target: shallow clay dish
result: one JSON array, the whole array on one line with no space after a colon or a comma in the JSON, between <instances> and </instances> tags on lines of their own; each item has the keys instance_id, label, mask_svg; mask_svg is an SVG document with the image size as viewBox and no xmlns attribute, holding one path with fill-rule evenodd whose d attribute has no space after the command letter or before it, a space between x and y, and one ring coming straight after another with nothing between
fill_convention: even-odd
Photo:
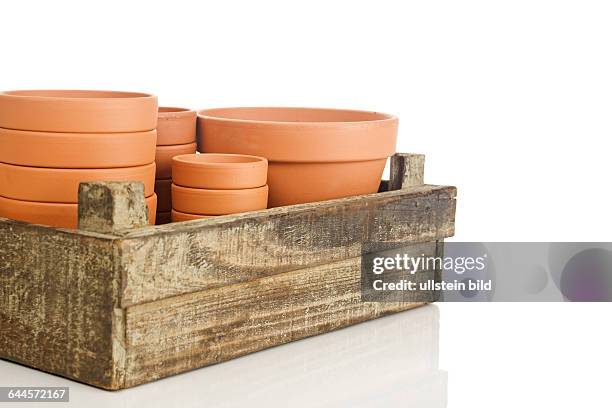
<instances>
[{"instance_id":1,"label":"shallow clay dish","mask_svg":"<svg viewBox=\"0 0 612 408\"><path fill-rule=\"evenodd\" d=\"M194 143L196 140L196 112L185 108L161 107L158 110L157 133L158 131L157 145L173 145Z\"/></svg>"},{"instance_id":2,"label":"shallow clay dish","mask_svg":"<svg viewBox=\"0 0 612 408\"><path fill-rule=\"evenodd\" d=\"M99 181L142 181L145 186L145 195L149 198L154 192L155 164L153 163L144 166L109 169L54 169L19 166L0 163L0 196L17 200L34 201L53 203L78 203L78 190L80 182Z\"/></svg>"},{"instance_id":3,"label":"shallow clay dish","mask_svg":"<svg viewBox=\"0 0 612 408\"><path fill-rule=\"evenodd\" d=\"M267 181L268 162L265 158L254 156L230 154L191 154L191 155L174 156L172 175L174 184L185 187L209 189L239 189L256 188L266 185Z\"/></svg>"},{"instance_id":4,"label":"shallow clay dish","mask_svg":"<svg viewBox=\"0 0 612 408\"><path fill-rule=\"evenodd\" d=\"M253 189L231 190L216 190L188 188L179 186L172 184L172 204L174 210L186 213L205 215L221 215L245 212L265 209L267 204L268 192L268 185Z\"/></svg>"},{"instance_id":5,"label":"shallow clay dish","mask_svg":"<svg viewBox=\"0 0 612 408\"><path fill-rule=\"evenodd\" d=\"M157 165L156 178L161 179L168 179L172 178L172 158L179 155L192 154L196 152L196 143L190 143L190 144L163 146L157 146L156 151L155 161Z\"/></svg>"},{"instance_id":6,"label":"shallow clay dish","mask_svg":"<svg viewBox=\"0 0 612 408\"><path fill-rule=\"evenodd\" d=\"M26 166L56 168L106 168L139 166L154 162L156 145L156 131L152 130L144 132L122 133L62 133L25 131L0 128L0 162Z\"/></svg>"},{"instance_id":7,"label":"shallow clay dish","mask_svg":"<svg viewBox=\"0 0 612 408\"><path fill-rule=\"evenodd\" d=\"M78 204L47 203L24 201L16 200L0 197L0 217L36 224L46 225L55 227L76 229L78 224ZM156 196L154 195L146 199L148 210L149 224L154 225L156 216Z\"/></svg>"},{"instance_id":8,"label":"shallow clay dish","mask_svg":"<svg viewBox=\"0 0 612 408\"><path fill-rule=\"evenodd\" d=\"M202 152L213 153L236 153L266 157L269 161L268 184L270 188L269 206L273 207L377 192L387 158L394 153L397 136L398 119L394 116L382 113L361 111L307 108L224 108L198 111L198 141Z\"/></svg>"},{"instance_id":9,"label":"shallow clay dish","mask_svg":"<svg viewBox=\"0 0 612 408\"><path fill-rule=\"evenodd\" d=\"M203 215L191 214L180 212L172 209L171 214L171 222L180 222L193 220L197 219L210 218L216 217L217 216Z\"/></svg>"},{"instance_id":10,"label":"shallow clay dish","mask_svg":"<svg viewBox=\"0 0 612 408\"><path fill-rule=\"evenodd\" d=\"M157 98L150 94L130 92L75 90L25 90L0 92L0 127L23 130L54 132L112 133L149 131L156 128L157 120Z\"/></svg>"},{"instance_id":11,"label":"shallow clay dish","mask_svg":"<svg viewBox=\"0 0 612 408\"><path fill-rule=\"evenodd\" d=\"M157 179L155 182L155 192L158 198L158 212L169 212L172 208L171 189L172 179Z\"/></svg>"}]
</instances>

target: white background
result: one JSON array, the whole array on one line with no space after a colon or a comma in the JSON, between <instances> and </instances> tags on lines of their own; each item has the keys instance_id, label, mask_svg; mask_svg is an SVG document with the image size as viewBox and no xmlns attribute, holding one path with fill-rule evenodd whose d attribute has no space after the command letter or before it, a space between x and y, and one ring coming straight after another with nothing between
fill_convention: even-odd
<instances>
[{"instance_id":1,"label":"white background","mask_svg":"<svg viewBox=\"0 0 612 408\"><path fill-rule=\"evenodd\" d=\"M401 118L398 150L427 154L426 182L455 185L459 188L456 241L607 241L612 223L610 215L610 138L612 134L612 6L607 1L300 1L137 2L133 1L54 1L0 1L0 89L71 88L147 91L159 95L160 104L198 108L244 105L286 105L368 109L397 114ZM608 322L611 308L608 304L440 304L439 367L448 373L448 407L604 405L608 386L612 336ZM350 376L351 384L339 380L323 354L316 362L321 366L302 402L306 405L340 405L356 389L373 390L357 402L372 406L383 392L366 386L367 376ZM272 351L153 384L158 389L177 383L201 388L213 372L222 374L235 364L249 371L273 363L274 356L304 352L322 341L312 339ZM30 386L62 381L73 386L73 398L86 395L88 402L107 402L109 394L0 361L0 385L19 381ZM147 393L144 388L113 395L113 404L131 406ZM206 403L211 394L199 395L182 390L182 403ZM308 368L298 365L270 381L297 376ZM269 395L266 404L282 406L288 394ZM383 372L393 359L370 363ZM411 321L410 311L392 319ZM366 336L360 328L345 330ZM390 319L367 326L375 329ZM242 377L232 374L232 385ZM178 396L168 392L169 403ZM223 377L215 380L223 390ZM248 390L246 382L235 388Z\"/></svg>"}]
</instances>

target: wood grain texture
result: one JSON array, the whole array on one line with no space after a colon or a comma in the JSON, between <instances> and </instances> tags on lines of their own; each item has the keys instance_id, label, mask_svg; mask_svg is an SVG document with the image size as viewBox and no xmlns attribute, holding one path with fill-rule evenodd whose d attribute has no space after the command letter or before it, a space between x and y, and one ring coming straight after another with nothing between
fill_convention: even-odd
<instances>
[{"instance_id":1,"label":"wood grain texture","mask_svg":"<svg viewBox=\"0 0 612 408\"><path fill-rule=\"evenodd\" d=\"M385 244L394 243L399 247L411 242L423 242L440 240L454 235L455 187L417 186L402 190L267 210L247 214L214 218L141 229L127 236L121 241L123 286L121 307L123 307L259 278L289 271L324 264L363 255L363 242Z\"/></svg>"},{"instance_id":2,"label":"wood grain texture","mask_svg":"<svg viewBox=\"0 0 612 408\"><path fill-rule=\"evenodd\" d=\"M174 297L159 301L126 308L126 387L132 386L207 365L220 362L263 349L334 330L391 313L411 309L423 303L370 303L362 302L360 289L361 257L356 257L328 264L275 275L237 284Z\"/></svg>"},{"instance_id":3,"label":"wood grain texture","mask_svg":"<svg viewBox=\"0 0 612 408\"><path fill-rule=\"evenodd\" d=\"M398 190L403 188L407 188L424 184L424 166L425 156L420 154L410 154L398 153L391 157L390 170L391 176L389 184L389 190Z\"/></svg>"},{"instance_id":4,"label":"wood grain texture","mask_svg":"<svg viewBox=\"0 0 612 408\"><path fill-rule=\"evenodd\" d=\"M0 220L0 357L101 387L116 388L123 382L121 362L115 361L113 348L113 309L119 304L115 241L102 235L73 232L4 220Z\"/></svg>"}]
</instances>

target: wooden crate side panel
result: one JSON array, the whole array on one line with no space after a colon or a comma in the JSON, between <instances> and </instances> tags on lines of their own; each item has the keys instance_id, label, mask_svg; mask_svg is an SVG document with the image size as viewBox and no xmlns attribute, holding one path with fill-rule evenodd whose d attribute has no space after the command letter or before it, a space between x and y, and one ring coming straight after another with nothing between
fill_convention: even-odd
<instances>
[{"instance_id":1,"label":"wooden crate side panel","mask_svg":"<svg viewBox=\"0 0 612 408\"><path fill-rule=\"evenodd\" d=\"M328 264L289 272L237 284L174 297L158 301L126 308L126 387L132 386L207 365L225 361L249 353L337 329L392 313L410 309L424 304L407 302L367 303L361 301L361 256ZM414 255L434 255L438 253L439 243L413 245Z\"/></svg>"},{"instance_id":2,"label":"wooden crate side panel","mask_svg":"<svg viewBox=\"0 0 612 408\"><path fill-rule=\"evenodd\" d=\"M115 246L111 240L14 222L0 223L0 357L33 367L105 388L116 388L120 386L119 373L122 369L113 362L112 316L114 296L117 300L118 285L115 280Z\"/></svg>"},{"instance_id":3,"label":"wooden crate side panel","mask_svg":"<svg viewBox=\"0 0 612 408\"><path fill-rule=\"evenodd\" d=\"M455 187L415 186L403 190L344 199L275 209L249 214L178 224L155 228L153 235L145 230L123 239L123 288L121 305L125 307L178 295L255 279L289 271L328 263L359 256L363 253L363 243L397 243L398 247L410 242L424 242L443 239L454 235Z\"/></svg>"}]
</instances>

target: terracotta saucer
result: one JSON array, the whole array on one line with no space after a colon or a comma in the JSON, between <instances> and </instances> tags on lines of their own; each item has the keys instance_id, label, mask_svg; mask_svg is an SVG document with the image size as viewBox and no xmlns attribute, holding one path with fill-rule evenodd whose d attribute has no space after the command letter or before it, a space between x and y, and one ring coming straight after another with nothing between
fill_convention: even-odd
<instances>
[{"instance_id":1,"label":"terracotta saucer","mask_svg":"<svg viewBox=\"0 0 612 408\"><path fill-rule=\"evenodd\" d=\"M159 179L170 179L172 176L172 158L179 155L190 154L195 153L197 148L196 143L166 146L157 146L156 151L156 156L155 160L157 165L156 178Z\"/></svg>"},{"instance_id":2,"label":"terracotta saucer","mask_svg":"<svg viewBox=\"0 0 612 408\"><path fill-rule=\"evenodd\" d=\"M62 133L25 131L0 128L0 162L25 166L55 168L107 168L139 166L151 163L155 161L156 131L152 130L144 132L124 133Z\"/></svg>"},{"instance_id":3,"label":"terracotta saucer","mask_svg":"<svg viewBox=\"0 0 612 408\"><path fill-rule=\"evenodd\" d=\"M55 169L19 166L0 163L0 196L17 200L45 202L52 203L78 203L78 190L80 182L97 181L142 181L145 186L145 196L151 196L154 192L155 166L154 162L144 166L108 169Z\"/></svg>"},{"instance_id":4,"label":"terracotta saucer","mask_svg":"<svg viewBox=\"0 0 612 408\"><path fill-rule=\"evenodd\" d=\"M157 130L158 134L157 141L157 145L174 145L194 143L196 140L196 112L185 108L163 107L159 107L158 112Z\"/></svg>"},{"instance_id":5,"label":"terracotta saucer","mask_svg":"<svg viewBox=\"0 0 612 408\"><path fill-rule=\"evenodd\" d=\"M213 218L217 216L203 215L191 214L180 212L172 209L171 214L171 222L180 222L194 220L196 219Z\"/></svg>"},{"instance_id":6,"label":"terracotta saucer","mask_svg":"<svg viewBox=\"0 0 612 408\"><path fill-rule=\"evenodd\" d=\"M151 94L131 92L76 90L21 90L0 92L0 127L14 129L49 132L106 133L139 132L152 130L156 128L157 120L157 98Z\"/></svg>"},{"instance_id":7,"label":"terracotta saucer","mask_svg":"<svg viewBox=\"0 0 612 408\"><path fill-rule=\"evenodd\" d=\"M0 197L0 217L36 224L46 225L55 227L76 229L78 225L78 204L48 203L14 200L2 197ZM149 224L154 225L156 216L156 196L154 195L146 199L148 210Z\"/></svg>"},{"instance_id":8,"label":"terracotta saucer","mask_svg":"<svg viewBox=\"0 0 612 408\"><path fill-rule=\"evenodd\" d=\"M174 210L190 214L209 215L221 215L253 211L267 208L268 189L267 185L259 188L235 190L221 190L197 189L178 186L173 184L172 187L172 202Z\"/></svg>"},{"instance_id":9,"label":"terracotta saucer","mask_svg":"<svg viewBox=\"0 0 612 408\"><path fill-rule=\"evenodd\" d=\"M173 168L172 172L174 184L186 187L208 189L239 189L256 188L266 185L267 179L268 163L265 158L254 156L230 154L191 154L173 157Z\"/></svg>"}]
</instances>

